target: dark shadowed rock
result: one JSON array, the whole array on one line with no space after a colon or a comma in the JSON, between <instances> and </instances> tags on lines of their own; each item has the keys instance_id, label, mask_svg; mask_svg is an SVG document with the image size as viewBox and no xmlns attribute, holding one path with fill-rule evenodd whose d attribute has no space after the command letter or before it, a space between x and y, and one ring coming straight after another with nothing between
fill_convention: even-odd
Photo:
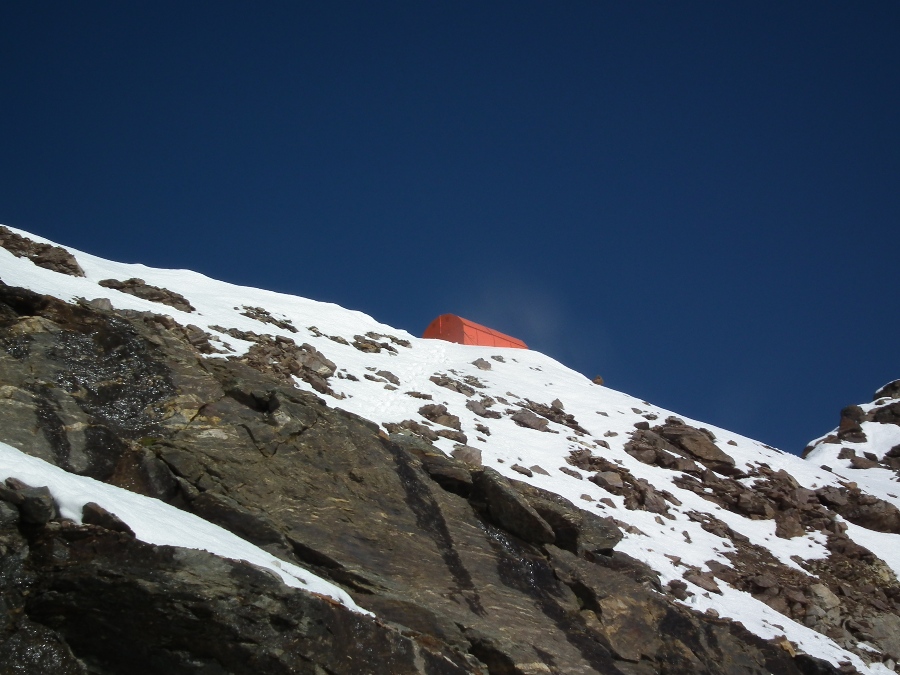
<instances>
[{"instance_id":1,"label":"dark shadowed rock","mask_svg":"<svg viewBox=\"0 0 900 675\"><path fill-rule=\"evenodd\" d=\"M473 483L469 468L459 459L449 457L429 443L417 436L402 433L390 435L390 440L395 446L411 456L419 460L424 471L437 483L446 490L464 496L469 495ZM464 448L468 446L459 446Z\"/></svg>"},{"instance_id":2,"label":"dark shadowed rock","mask_svg":"<svg viewBox=\"0 0 900 675\"><path fill-rule=\"evenodd\" d=\"M553 529L555 545L581 556L609 555L622 538L622 533L612 518L605 518L579 508L561 496L526 483L516 482L515 487L528 503Z\"/></svg>"},{"instance_id":3,"label":"dark shadowed rock","mask_svg":"<svg viewBox=\"0 0 900 675\"><path fill-rule=\"evenodd\" d=\"M117 516L94 502L87 502L82 509L82 522L85 524L95 525L109 530L124 533L134 537L134 531L123 521Z\"/></svg>"},{"instance_id":4,"label":"dark shadowed rock","mask_svg":"<svg viewBox=\"0 0 900 675\"><path fill-rule=\"evenodd\" d=\"M58 512L55 501L47 487L31 487L14 478L7 478L5 487L0 487L0 499L14 505L18 508L21 520L26 523L34 525L42 525L57 517Z\"/></svg>"},{"instance_id":5,"label":"dark shadowed rock","mask_svg":"<svg viewBox=\"0 0 900 675\"><path fill-rule=\"evenodd\" d=\"M204 552L150 545L109 534L92 533L76 528L37 538L30 562L42 574L43 582L28 599L25 610L31 619L40 621L64 637L81 659L90 664L91 672L120 673L228 672L233 673L347 673L447 674L483 672L472 658L439 642L408 637L381 622L350 611L330 600L286 587L270 573L241 562L221 559ZM60 567L55 563L64 552L68 564Z\"/></svg>"},{"instance_id":6,"label":"dark shadowed rock","mask_svg":"<svg viewBox=\"0 0 900 675\"><path fill-rule=\"evenodd\" d=\"M537 543L550 543L556 539L552 528L522 496L519 492L512 488L505 478L492 469L487 468L474 474L473 487L471 498L473 502L477 503L498 526L527 541Z\"/></svg>"}]
</instances>

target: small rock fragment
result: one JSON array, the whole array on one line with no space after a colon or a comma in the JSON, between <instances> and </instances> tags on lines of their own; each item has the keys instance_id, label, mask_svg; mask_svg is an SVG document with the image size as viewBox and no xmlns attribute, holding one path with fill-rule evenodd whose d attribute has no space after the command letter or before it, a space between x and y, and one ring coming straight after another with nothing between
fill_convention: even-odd
<instances>
[{"instance_id":1,"label":"small rock fragment","mask_svg":"<svg viewBox=\"0 0 900 675\"><path fill-rule=\"evenodd\" d=\"M121 532L135 537L133 530L123 521L117 516L94 502L87 502L82 509L82 522L86 524L96 525L109 530Z\"/></svg>"}]
</instances>

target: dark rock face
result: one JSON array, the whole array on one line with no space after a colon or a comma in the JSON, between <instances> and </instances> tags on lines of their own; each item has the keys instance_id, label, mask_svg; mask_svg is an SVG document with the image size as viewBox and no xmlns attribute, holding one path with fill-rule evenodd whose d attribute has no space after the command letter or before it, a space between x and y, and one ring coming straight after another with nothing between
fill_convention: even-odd
<instances>
[{"instance_id":1,"label":"dark rock face","mask_svg":"<svg viewBox=\"0 0 900 675\"><path fill-rule=\"evenodd\" d=\"M0 623L0 653L22 673L455 673L519 674L808 673L780 647L759 640L733 624L690 612L661 594L652 570L613 550L622 535L613 522L580 509L560 497L508 479L477 464L445 456L420 435L382 433L376 425L291 387L281 369L290 357L323 379L337 367L321 354L282 340L284 359L207 359L176 325L98 307L72 305L0 285L0 379L10 395L0 401L0 434L22 450L55 464L170 503L200 515L342 586L378 618L355 614L320 597L292 590L259 569L199 552L144 544L122 529L113 515L88 508L90 525L27 521L17 497L0 502ZM627 492L631 505L665 515L672 496L588 456L574 464L585 471L605 472ZM729 465L691 434L664 441L701 460ZM385 348L384 336L356 336L362 348ZM560 405L550 406L553 415L568 422Z\"/></svg>"},{"instance_id":2,"label":"dark rock face","mask_svg":"<svg viewBox=\"0 0 900 675\"><path fill-rule=\"evenodd\" d=\"M64 669L50 672L130 673L364 673L455 674L484 672L472 657L434 641L403 634L394 627L350 611L322 597L289 589L267 572L241 562L218 558L205 552L150 545L99 527L55 526L32 534L26 561L28 594L18 608L33 626L42 628L45 635L33 636L34 628L15 631L0 649L7 651L6 672L38 673L34 657L13 642L29 641L42 649L42 662L59 663Z\"/></svg>"}]
</instances>

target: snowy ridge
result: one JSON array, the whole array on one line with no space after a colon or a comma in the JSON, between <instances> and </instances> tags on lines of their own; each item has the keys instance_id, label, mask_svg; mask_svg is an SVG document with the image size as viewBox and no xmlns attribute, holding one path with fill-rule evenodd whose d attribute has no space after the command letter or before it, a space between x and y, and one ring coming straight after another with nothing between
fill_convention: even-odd
<instances>
[{"instance_id":1,"label":"snowy ridge","mask_svg":"<svg viewBox=\"0 0 900 675\"><path fill-rule=\"evenodd\" d=\"M337 367L328 381L330 393L317 392L327 403L383 425L413 420L436 432L449 429L420 415L422 405L439 404L457 419L466 444L481 451L483 463L506 476L557 493L582 508L617 519L627 530L617 549L651 565L663 583L683 579L687 568L709 571L708 561L731 565L732 540L709 532L691 513L708 513L792 570L808 575L798 561L813 561L830 555L822 532L813 530L789 539L777 537L774 519L753 519L724 508L683 487L680 472L640 461L624 450L637 425L658 425L677 414L591 381L545 355L532 351L466 346L420 338L337 305L221 282L190 271L153 269L142 265L114 263L67 247L85 272L81 278L43 269L0 248L0 280L68 301L107 298L115 307L171 315L179 324L196 326L213 336L220 357L244 355L254 343L234 336L242 332L280 336L313 346ZM206 549L223 556L245 559L273 570L288 584L332 596L350 607L356 607L343 591L283 562L223 531L200 530L195 517L159 503L147 508L144 498L64 472L0 444L0 479L11 475L31 484L48 484L70 518L79 519L81 503L94 500L123 519L146 541ZM854 483L865 492L900 507L895 475L881 468L851 469L850 460L836 458L841 446L818 440L807 461L726 430L682 417L687 426L705 428L717 447L733 459L737 470L757 476L761 467L786 472L803 488L811 490ZM686 580L690 594L683 603L701 612L711 610L739 622L765 640L784 636L802 651L836 664L849 661L863 673L887 673L889 669L876 661L869 665L828 637L793 620L741 590L719 581L720 595ZM675 498L667 502L667 514L626 508L626 499L588 480L590 472L576 468L569 460L573 453L589 451ZM100 280L135 278L184 296L197 311L185 312L97 284ZM900 575L900 535L876 532L849 523L847 535L882 558L895 575ZM865 421L861 425L867 440L853 446L881 458L900 441L900 427ZM543 431L518 424L512 416L530 402L552 408L554 400L579 428L548 420ZM440 436L434 444L450 455L461 439ZM283 326L250 317L246 308L262 308ZM381 349L364 351L353 344L366 335ZM158 540L157 529L183 532L176 540ZM191 525L157 528L160 522L182 523L188 517ZM313 391L311 383L295 377L298 388ZM57 245L25 232L12 230L33 240ZM738 478L749 489L755 478ZM154 516L143 521L141 511Z\"/></svg>"}]
</instances>

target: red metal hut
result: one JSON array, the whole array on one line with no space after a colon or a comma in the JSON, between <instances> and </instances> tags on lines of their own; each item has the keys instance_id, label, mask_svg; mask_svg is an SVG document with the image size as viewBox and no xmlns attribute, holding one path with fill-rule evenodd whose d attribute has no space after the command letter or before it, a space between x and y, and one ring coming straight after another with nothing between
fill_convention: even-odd
<instances>
[{"instance_id":1,"label":"red metal hut","mask_svg":"<svg viewBox=\"0 0 900 675\"><path fill-rule=\"evenodd\" d=\"M439 339L462 344L512 348L528 349L527 345L520 340L452 314L444 314L433 320L423 334L423 338Z\"/></svg>"}]
</instances>

